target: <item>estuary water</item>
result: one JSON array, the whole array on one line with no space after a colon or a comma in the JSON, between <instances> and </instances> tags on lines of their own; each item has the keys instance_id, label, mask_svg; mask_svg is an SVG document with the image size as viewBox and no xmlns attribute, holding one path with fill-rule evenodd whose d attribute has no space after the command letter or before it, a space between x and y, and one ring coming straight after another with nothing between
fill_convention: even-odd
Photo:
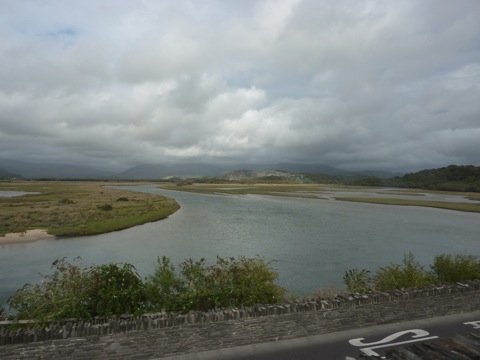
<instances>
[{"instance_id":1,"label":"estuary water","mask_svg":"<svg viewBox=\"0 0 480 360\"><path fill-rule=\"evenodd\" d=\"M79 255L85 265L113 262L128 262L133 264L143 277L153 272L157 256L166 255L176 264L188 258L206 258L208 262L214 262L217 255L226 257L244 255L248 257L259 256L275 261L273 265L280 275L279 283L290 292L300 296L312 294L318 289L333 285L341 288L344 271L354 268L374 270L390 263L400 263L405 252L413 252L417 260L425 265L430 263L435 255L445 253L464 253L480 255L480 214L419 207L381 205L345 202L332 199L316 199L247 195L205 195L159 189L152 185L119 188L165 195L177 200L182 208L167 219L117 232L94 236L52 240L43 240L26 244L0 245L0 304L4 304L9 296L25 283L40 281L39 273L49 274L52 261L65 257L71 260Z\"/></svg>"}]
</instances>

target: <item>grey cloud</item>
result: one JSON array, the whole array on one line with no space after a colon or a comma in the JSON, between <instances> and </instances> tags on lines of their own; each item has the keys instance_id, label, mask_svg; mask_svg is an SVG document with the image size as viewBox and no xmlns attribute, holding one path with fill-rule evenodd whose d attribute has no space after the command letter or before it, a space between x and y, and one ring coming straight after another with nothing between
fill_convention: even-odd
<instances>
[{"instance_id":1,"label":"grey cloud","mask_svg":"<svg viewBox=\"0 0 480 360\"><path fill-rule=\"evenodd\" d=\"M277 162L282 161L325 162L342 167L406 170L460 163L479 164L480 152L477 142L480 129L480 24L478 20L480 5L476 0L464 0L461 5L434 1L383 2L343 0L338 2L305 0L225 2L219 1L194 1L134 3L128 1L82 2L71 6L52 0L39 7L38 3L9 1L0 4L1 19L0 70L0 148L2 156L26 159L30 157L100 164L111 164L192 160Z\"/></svg>"}]
</instances>

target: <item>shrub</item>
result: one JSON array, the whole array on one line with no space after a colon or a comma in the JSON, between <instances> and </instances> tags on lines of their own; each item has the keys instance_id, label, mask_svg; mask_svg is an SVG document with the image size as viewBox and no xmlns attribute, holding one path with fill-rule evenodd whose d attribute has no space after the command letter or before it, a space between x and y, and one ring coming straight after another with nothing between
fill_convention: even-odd
<instances>
[{"instance_id":1,"label":"shrub","mask_svg":"<svg viewBox=\"0 0 480 360\"><path fill-rule=\"evenodd\" d=\"M81 268L76 262L80 258L75 258L73 263L69 263L65 259L57 260L51 265L54 270L52 275L42 276L40 284L28 284L13 294L8 301L11 308L16 310L18 319L35 319L41 321L46 321L70 318L78 318L89 320L97 316L106 317L128 314L140 314L146 311L156 311L164 309L170 311L209 310L216 307L230 307L242 305L252 305L258 303L276 303L283 299L285 290L275 284L278 275L271 267L271 263L259 258L250 259L245 257L224 259L219 257L214 265L207 266L204 259L197 261L190 259L180 264L178 274L168 258L158 258L154 274L142 281L133 265L112 263Z\"/></svg>"},{"instance_id":2,"label":"shrub","mask_svg":"<svg viewBox=\"0 0 480 360\"><path fill-rule=\"evenodd\" d=\"M267 262L261 258L251 258L241 257L237 259L232 257L227 259L217 257L216 264L206 267L204 259L198 261L188 260L180 264L181 272L186 282L188 288L185 294L183 304L184 310L206 310L217 307L235 307L241 305L250 306L259 303L268 304L280 302L287 291L275 284L279 274L271 268L271 262Z\"/></svg>"},{"instance_id":3,"label":"shrub","mask_svg":"<svg viewBox=\"0 0 480 360\"><path fill-rule=\"evenodd\" d=\"M344 284L347 286L347 290L351 293L359 293L363 294L371 291L371 285L370 271L364 269L360 270L356 269L353 269L346 271L343 277Z\"/></svg>"},{"instance_id":4,"label":"shrub","mask_svg":"<svg viewBox=\"0 0 480 360\"><path fill-rule=\"evenodd\" d=\"M52 275L42 276L41 284L27 284L15 293L8 301L10 307L16 310L18 319L35 319L43 321L71 318L91 319L97 316L106 316L139 313L142 309L145 300L143 284L132 264L111 264L82 268L75 263L68 263L65 259L57 260L51 265L55 270Z\"/></svg>"},{"instance_id":5,"label":"shrub","mask_svg":"<svg viewBox=\"0 0 480 360\"><path fill-rule=\"evenodd\" d=\"M131 314L140 314L144 309L146 299L144 285L134 266L128 263L122 264L109 263L105 265L94 266L89 269L88 278L89 283L84 294L84 301L87 306L89 317L99 316L106 317L114 315Z\"/></svg>"},{"instance_id":6,"label":"shrub","mask_svg":"<svg viewBox=\"0 0 480 360\"><path fill-rule=\"evenodd\" d=\"M381 267L376 273L374 277L374 284L375 290L382 291L405 288L426 286L435 282L434 278L416 261L412 253L404 254L402 265L396 264L392 264L386 267Z\"/></svg>"},{"instance_id":7,"label":"shrub","mask_svg":"<svg viewBox=\"0 0 480 360\"><path fill-rule=\"evenodd\" d=\"M434 276L436 277L439 282L455 282L465 280L469 280L480 279L480 260L475 256L463 254L451 255L443 254L435 257L433 265L430 266Z\"/></svg>"},{"instance_id":8,"label":"shrub","mask_svg":"<svg viewBox=\"0 0 480 360\"><path fill-rule=\"evenodd\" d=\"M47 320L66 318L83 318L88 316L87 312L79 296L83 294L87 285L86 274L76 263L70 264L64 259L53 261L52 266L55 270L52 275L42 276L42 281L38 284L25 284L22 289L16 291L8 300L10 307L16 310L18 319L28 319Z\"/></svg>"},{"instance_id":9,"label":"shrub","mask_svg":"<svg viewBox=\"0 0 480 360\"><path fill-rule=\"evenodd\" d=\"M169 258L163 256L162 258L158 257L154 272L154 273L146 278L145 284L147 300L147 307L149 311L158 311L162 310L171 311L175 311L181 308L180 297L186 290L185 283L176 272Z\"/></svg>"},{"instance_id":10,"label":"shrub","mask_svg":"<svg viewBox=\"0 0 480 360\"><path fill-rule=\"evenodd\" d=\"M113 210L113 209L112 205L108 204L103 204L105 205L98 206L98 210L99 209L103 211L109 211Z\"/></svg>"},{"instance_id":11,"label":"shrub","mask_svg":"<svg viewBox=\"0 0 480 360\"><path fill-rule=\"evenodd\" d=\"M127 202L130 200L126 197L119 197L121 198L117 198L116 201L119 202Z\"/></svg>"},{"instance_id":12,"label":"shrub","mask_svg":"<svg viewBox=\"0 0 480 360\"><path fill-rule=\"evenodd\" d=\"M64 198L60 200L57 202L61 205L65 205L74 204L76 203L72 200L67 198Z\"/></svg>"}]
</instances>

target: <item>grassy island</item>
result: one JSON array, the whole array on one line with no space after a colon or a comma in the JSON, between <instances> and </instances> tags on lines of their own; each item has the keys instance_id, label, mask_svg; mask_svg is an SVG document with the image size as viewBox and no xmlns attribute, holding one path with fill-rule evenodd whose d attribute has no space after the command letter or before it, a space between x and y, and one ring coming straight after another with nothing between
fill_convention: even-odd
<instances>
[{"instance_id":1,"label":"grassy island","mask_svg":"<svg viewBox=\"0 0 480 360\"><path fill-rule=\"evenodd\" d=\"M357 202L371 203L375 204L392 205L415 206L436 208L468 212L480 212L480 204L470 203L451 202L433 201L427 201L406 199L388 198L379 198L357 197L336 197L336 200L344 201Z\"/></svg>"},{"instance_id":2,"label":"grassy island","mask_svg":"<svg viewBox=\"0 0 480 360\"><path fill-rule=\"evenodd\" d=\"M179 209L179 205L172 199L162 196L107 188L106 185L116 185L112 183L77 181L6 181L0 183L0 191L20 191L30 193L22 196L12 197L0 197L0 237L10 233L22 233L28 230L37 229L44 229L50 234L58 237L67 236L79 236L99 234L123 229L163 219Z\"/></svg>"}]
</instances>

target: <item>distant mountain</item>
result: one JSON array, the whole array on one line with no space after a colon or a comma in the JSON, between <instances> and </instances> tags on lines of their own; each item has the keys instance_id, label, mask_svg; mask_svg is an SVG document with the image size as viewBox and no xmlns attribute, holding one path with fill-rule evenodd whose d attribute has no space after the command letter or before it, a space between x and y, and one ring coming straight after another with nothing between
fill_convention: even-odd
<instances>
[{"instance_id":1,"label":"distant mountain","mask_svg":"<svg viewBox=\"0 0 480 360\"><path fill-rule=\"evenodd\" d=\"M0 179L7 179L22 178L22 176L17 174L12 173L6 170L0 168Z\"/></svg>"},{"instance_id":2,"label":"distant mountain","mask_svg":"<svg viewBox=\"0 0 480 360\"><path fill-rule=\"evenodd\" d=\"M157 180L171 177L184 178L221 177L230 172L242 169L248 169L258 171L281 171L298 174L320 175L324 177L359 177L374 176L380 178L388 178L397 175L392 173L375 171L363 171L357 172L344 170L325 164L318 163L314 164L292 163L288 162L282 163L247 164L249 163L239 164L215 165L203 163L169 164L145 164L134 166L120 173L115 173L87 166L80 166L69 164L32 163L0 158L0 167L6 174L0 173L0 176L21 177L35 179L47 178L52 179L108 179L131 180Z\"/></svg>"},{"instance_id":3,"label":"distant mountain","mask_svg":"<svg viewBox=\"0 0 480 360\"><path fill-rule=\"evenodd\" d=\"M391 178L397 176L401 176L404 174L402 173L395 173L386 171L368 170L365 170L361 171L357 171L353 173L360 176L371 176L383 179Z\"/></svg>"},{"instance_id":4,"label":"distant mountain","mask_svg":"<svg viewBox=\"0 0 480 360\"><path fill-rule=\"evenodd\" d=\"M221 177L225 174L236 170L245 169L260 171L283 171L291 173L324 173L330 175L345 175L349 172L324 164L310 164L288 163L264 164L246 164L216 165L212 165L201 163L189 163L187 164L145 164L132 167L117 175L116 178L123 179L142 179L149 180L160 179L170 177L189 177L193 178L210 176Z\"/></svg>"},{"instance_id":5,"label":"distant mountain","mask_svg":"<svg viewBox=\"0 0 480 360\"><path fill-rule=\"evenodd\" d=\"M225 174L222 178L226 180L233 181L238 181L251 179L276 180L298 180L301 178L298 175L283 171L269 170L235 170L235 171Z\"/></svg>"},{"instance_id":6,"label":"distant mountain","mask_svg":"<svg viewBox=\"0 0 480 360\"><path fill-rule=\"evenodd\" d=\"M299 173L318 173L330 175L345 175L349 173L349 171L344 170L336 168L332 166L324 164L313 164L291 163L279 163L273 166L278 170L282 170L290 172Z\"/></svg>"},{"instance_id":7,"label":"distant mountain","mask_svg":"<svg viewBox=\"0 0 480 360\"><path fill-rule=\"evenodd\" d=\"M122 172L115 177L119 179L144 180L153 180L171 177L179 177L192 178L210 176L218 176L225 172L225 168L218 166L199 163L193 164L149 164L137 165Z\"/></svg>"},{"instance_id":8,"label":"distant mountain","mask_svg":"<svg viewBox=\"0 0 480 360\"><path fill-rule=\"evenodd\" d=\"M243 169L262 170L273 170L284 171L292 173L320 173L330 175L345 175L351 172L344 170L325 164L318 163L316 164L292 163L285 162L287 163L261 164L237 164L231 167L231 170Z\"/></svg>"},{"instance_id":9,"label":"distant mountain","mask_svg":"<svg viewBox=\"0 0 480 360\"><path fill-rule=\"evenodd\" d=\"M43 178L56 179L105 179L113 177L113 173L101 170L97 170L89 167L64 164L52 164L44 163L40 164L1 159L0 162L0 167L9 172L20 175L20 177L35 179Z\"/></svg>"},{"instance_id":10,"label":"distant mountain","mask_svg":"<svg viewBox=\"0 0 480 360\"><path fill-rule=\"evenodd\" d=\"M187 163L185 164L143 164L134 166L116 175L115 178L125 180L154 180L163 179L171 177L188 178L215 177L222 177L227 173L238 170L245 169L260 171L284 171L290 173L306 173L325 174L331 176L365 176L392 177L396 174L383 172L367 172L357 173L339 169L329 165L323 164L280 163L270 164L250 164L212 165L204 163Z\"/></svg>"}]
</instances>

